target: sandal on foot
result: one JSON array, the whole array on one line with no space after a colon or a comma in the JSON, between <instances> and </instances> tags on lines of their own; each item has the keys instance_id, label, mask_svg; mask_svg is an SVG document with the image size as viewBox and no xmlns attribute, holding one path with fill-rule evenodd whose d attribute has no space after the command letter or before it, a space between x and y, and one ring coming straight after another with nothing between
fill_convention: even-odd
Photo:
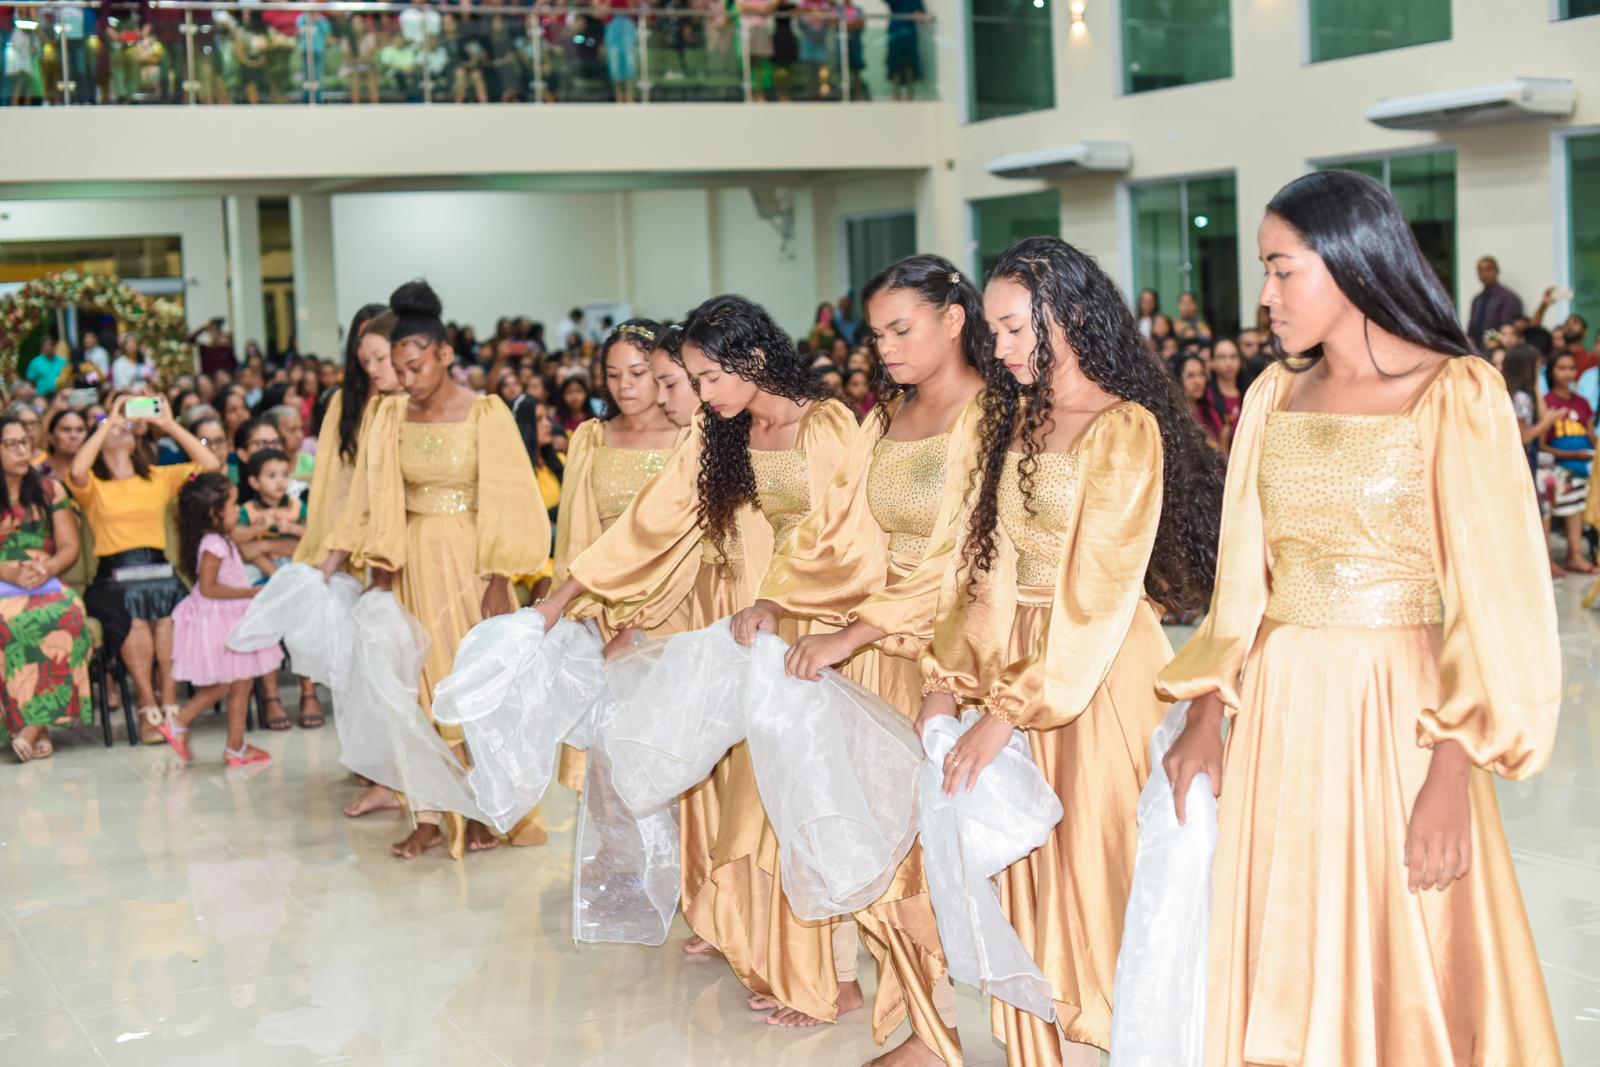
<instances>
[{"instance_id":1,"label":"sandal on foot","mask_svg":"<svg viewBox=\"0 0 1600 1067\"><path fill-rule=\"evenodd\" d=\"M162 723L158 728L167 743L184 763L192 762L192 754L188 746L188 739L189 729L179 724L175 714L167 715Z\"/></svg>"},{"instance_id":2,"label":"sandal on foot","mask_svg":"<svg viewBox=\"0 0 1600 1067\"><path fill-rule=\"evenodd\" d=\"M225 749L224 753L226 766L230 768L269 762L271 758L270 754L247 743L239 750Z\"/></svg>"},{"instance_id":3,"label":"sandal on foot","mask_svg":"<svg viewBox=\"0 0 1600 1067\"><path fill-rule=\"evenodd\" d=\"M303 729L314 729L322 727L325 722L319 698L313 695L302 699L300 707L299 720L299 726ZM308 710L308 705L315 708L315 711Z\"/></svg>"},{"instance_id":4,"label":"sandal on foot","mask_svg":"<svg viewBox=\"0 0 1600 1067\"><path fill-rule=\"evenodd\" d=\"M281 699L274 697L264 699L263 706L264 724L267 729L276 732L289 731L293 725L285 710ZM275 705L278 710L276 715L272 714L271 709Z\"/></svg>"},{"instance_id":5,"label":"sandal on foot","mask_svg":"<svg viewBox=\"0 0 1600 1067\"><path fill-rule=\"evenodd\" d=\"M160 706L150 705L138 708L140 739L141 744L150 745L156 745L165 743L165 739L159 730L166 718Z\"/></svg>"}]
</instances>

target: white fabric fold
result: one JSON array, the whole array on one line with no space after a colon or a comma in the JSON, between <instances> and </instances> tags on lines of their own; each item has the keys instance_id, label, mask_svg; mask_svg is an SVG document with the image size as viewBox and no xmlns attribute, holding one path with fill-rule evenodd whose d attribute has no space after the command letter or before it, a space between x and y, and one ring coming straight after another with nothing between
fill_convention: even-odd
<instances>
[{"instance_id":1,"label":"white fabric fold","mask_svg":"<svg viewBox=\"0 0 1600 1067\"><path fill-rule=\"evenodd\" d=\"M748 743L760 796L779 845L785 895L799 919L818 920L863 910L883 895L916 838L921 744L911 724L901 712L864 687L830 669L814 682L788 677L783 667L788 644L771 634L761 634L750 652L750 674L746 692Z\"/></svg>"},{"instance_id":2,"label":"white fabric fold","mask_svg":"<svg viewBox=\"0 0 1600 1067\"><path fill-rule=\"evenodd\" d=\"M1110 1056L1113 1067L1199 1067L1203 1063L1208 933L1212 898L1212 862L1218 838L1218 806L1208 774L1196 775L1186 793L1186 824L1177 823L1171 784L1161 762L1185 727L1189 701L1173 705L1151 736L1151 774L1138 800L1139 845L1116 972Z\"/></svg>"},{"instance_id":3,"label":"white fabric fold","mask_svg":"<svg viewBox=\"0 0 1600 1067\"><path fill-rule=\"evenodd\" d=\"M982 718L983 712L970 708L961 719L941 716L925 725L921 742L926 756L919 773L921 838L925 873L950 977L1050 1022L1055 1019L1053 990L1001 909L994 876L1041 846L1062 816L1062 804L1034 762L1022 732L1014 730L1006 746L979 776L975 788L946 796L943 790L944 759L960 737Z\"/></svg>"},{"instance_id":4,"label":"white fabric fold","mask_svg":"<svg viewBox=\"0 0 1600 1067\"><path fill-rule=\"evenodd\" d=\"M435 687L433 710L435 721L461 727L473 766L467 777L469 788L490 825L505 834L539 803L554 776L561 743L591 730L587 723L606 694L600 636L583 626L563 618L546 634L542 616L530 607L510 614L487 619L472 628L459 646L451 673Z\"/></svg>"},{"instance_id":5,"label":"white fabric fold","mask_svg":"<svg viewBox=\"0 0 1600 1067\"><path fill-rule=\"evenodd\" d=\"M580 942L623 942L656 946L665 943L677 909L681 890L680 835L675 801L640 816L628 809L612 786L609 762L603 749L590 749L575 838L574 871L573 940Z\"/></svg>"},{"instance_id":6,"label":"white fabric fold","mask_svg":"<svg viewBox=\"0 0 1600 1067\"><path fill-rule=\"evenodd\" d=\"M355 630L351 662L344 683L334 688L336 716L350 720L341 739L341 763L356 773L404 794L412 811L454 811L478 821L485 821L466 784L467 771L427 718L419 702L421 672L428 645L427 635L416 619L406 612L391 592L371 590L360 597L351 615Z\"/></svg>"},{"instance_id":7,"label":"white fabric fold","mask_svg":"<svg viewBox=\"0 0 1600 1067\"><path fill-rule=\"evenodd\" d=\"M227 639L228 646L237 652L254 652L282 643L288 651L293 672L331 688L348 667L355 634L351 614L362 591L359 581L341 572L326 580L321 571L306 564L284 563L250 602L245 614L235 626Z\"/></svg>"}]
</instances>

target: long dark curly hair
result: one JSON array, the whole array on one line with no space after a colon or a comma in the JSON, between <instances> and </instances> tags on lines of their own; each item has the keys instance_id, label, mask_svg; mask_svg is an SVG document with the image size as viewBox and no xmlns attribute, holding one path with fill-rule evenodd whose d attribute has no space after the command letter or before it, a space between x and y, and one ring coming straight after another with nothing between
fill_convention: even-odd
<instances>
[{"instance_id":1,"label":"long dark curly hair","mask_svg":"<svg viewBox=\"0 0 1600 1067\"><path fill-rule=\"evenodd\" d=\"M997 490L1008 450L1020 438L1020 481L1025 504L1032 510L1033 480L1045 439L1054 426L1052 376L1058 360L1050 342L1052 324L1060 329L1087 377L1109 393L1145 407L1158 422L1163 446L1163 504L1155 545L1145 577L1145 589L1158 602L1177 611L1203 607L1209 600L1214 579L1225 462L1222 456L1207 445L1179 387L1143 339L1118 288L1090 255L1055 237L1036 237L1017 242L1001 255L990 278L1012 280L1029 290L1035 340L1035 383L1026 387L1015 382L986 391L981 428L980 486L963 552L963 563L972 578L991 568L996 554Z\"/></svg>"},{"instance_id":2,"label":"long dark curly hair","mask_svg":"<svg viewBox=\"0 0 1600 1067\"><path fill-rule=\"evenodd\" d=\"M177 522L179 538L179 556L176 562L180 572L192 582L197 580L200 542L208 533L223 534L224 514L234 487L227 477L221 473L207 472L198 475L185 484L179 494L177 505Z\"/></svg>"},{"instance_id":3,"label":"long dark curly hair","mask_svg":"<svg viewBox=\"0 0 1600 1067\"><path fill-rule=\"evenodd\" d=\"M936 255L916 255L896 262L872 278L862 289L862 308L866 308L873 297L884 292L911 291L924 303L941 313L953 305L961 306L965 314L960 344L965 362L983 376L988 387L994 387L1001 378L1014 383L1014 379L989 354L992 338L984 318L982 296L977 287L948 260ZM871 375L871 387L878 399L872 417L881 419L887 427L889 404L897 398L914 393L914 387L901 386L887 373L873 338L871 342L874 366Z\"/></svg>"},{"instance_id":4,"label":"long dark curly hair","mask_svg":"<svg viewBox=\"0 0 1600 1067\"><path fill-rule=\"evenodd\" d=\"M799 406L827 398L830 394L797 353L793 342L762 307L740 296L722 295L707 300L689 313L682 327L681 342L694 345L724 370L745 379L764 392L791 400ZM701 528L721 550L728 535L735 529L739 508L758 503L756 479L750 455L751 415L746 411L726 420L705 409L703 421L703 441L698 479L698 517Z\"/></svg>"}]
</instances>

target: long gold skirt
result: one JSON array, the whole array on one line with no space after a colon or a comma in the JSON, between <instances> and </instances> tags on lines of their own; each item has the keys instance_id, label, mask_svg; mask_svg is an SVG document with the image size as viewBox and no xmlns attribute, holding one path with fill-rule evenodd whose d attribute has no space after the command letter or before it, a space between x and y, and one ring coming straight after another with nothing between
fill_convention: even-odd
<instances>
[{"instance_id":1,"label":"long gold skirt","mask_svg":"<svg viewBox=\"0 0 1600 1067\"><path fill-rule=\"evenodd\" d=\"M1438 626L1379 629L1309 628L1267 620L1249 657L1224 764L1219 843L1215 861L1207 1022L1207 1067L1292 1064L1302 1067L1388 1067L1392 1065L1480 1065L1542 1067L1562 1062L1548 1000L1488 771L1473 770L1468 787L1472 822L1470 871L1446 890L1410 893L1403 859L1408 818L1432 756L1416 742L1418 710L1440 705Z\"/></svg>"},{"instance_id":2,"label":"long gold skirt","mask_svg":"<svg viewBox=\"0 0 1600 1067\"><path fill-rule=\"evenodd\" d=\"M1002 909L1054 990L1058 1022L1052 1024L996 1000L992 1006L992 1030L1007 1047L1008 1064L1036 1067L1062 1064L1061 1040L1109 1049L1113 989L1122 928L1138 847L1137 800L1149 773L1148 743L1165 710L1152 688L1152 680L1172 653L1155 611L1146 601L1138 607L1128 633L1106 679L1083 713L1065 728L1026 731L1033 759L1063 803L1063 817L1040 848L1007 868L1000 877ZM1021 588L1009 652L1012 660L1030 655L1046 633L1054 591L1048 588Z\"/></svg>"},{"instance_id":3,"label":"long gold skirt","mask_svg":"<svg viewBox=\"0 0 1600 1067\"><path fill-rule=\"evenodd\" d=\"M397 601L420 622L429 639L419 690L420 704L432 722L433 688L450 673L458 647L469 630L483 619L482 600L488 582L477 578L477 527L475 513L409 513L407 519L407 559L418 563L400 570L393 588ZM441 824L451 856L459 860L465 852L466 819L457 812L443 813ZM506 837L511 844L543 842L544 834L536 809L519 822ZM433 724L463 764L471 765L459 727Z\"/></svg>"}]
</instances>

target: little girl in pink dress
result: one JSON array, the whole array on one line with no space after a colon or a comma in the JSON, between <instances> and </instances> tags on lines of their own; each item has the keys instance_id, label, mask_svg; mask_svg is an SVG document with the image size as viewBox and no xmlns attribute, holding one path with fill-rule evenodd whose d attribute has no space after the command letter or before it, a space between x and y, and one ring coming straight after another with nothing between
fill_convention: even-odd
<instances>
[{"instance_id":1,"label":"little girl in pink dress","mask_svg":"<svg viewBox=\"0 0 1600 1067\"><path fill-rule=\"evenodd\" d=\"M228 649L227 638L257 591L248 581L241 556L227 535L238 521L237 492L222 474L206 473L192 479L178 497L180 565L193 582L192 590L173 612L174 634L173 675L177 680L189 682L195 691L181 709L169 714L160 731L184 762L191 760L188 742L190 723L223 696L227 696L228 735L224 755L227 767L269 762L270 754L244 741L247 708L254 678L278 668L283 654L277 646L246 654Z\"/></svg>"}]
</instances>

